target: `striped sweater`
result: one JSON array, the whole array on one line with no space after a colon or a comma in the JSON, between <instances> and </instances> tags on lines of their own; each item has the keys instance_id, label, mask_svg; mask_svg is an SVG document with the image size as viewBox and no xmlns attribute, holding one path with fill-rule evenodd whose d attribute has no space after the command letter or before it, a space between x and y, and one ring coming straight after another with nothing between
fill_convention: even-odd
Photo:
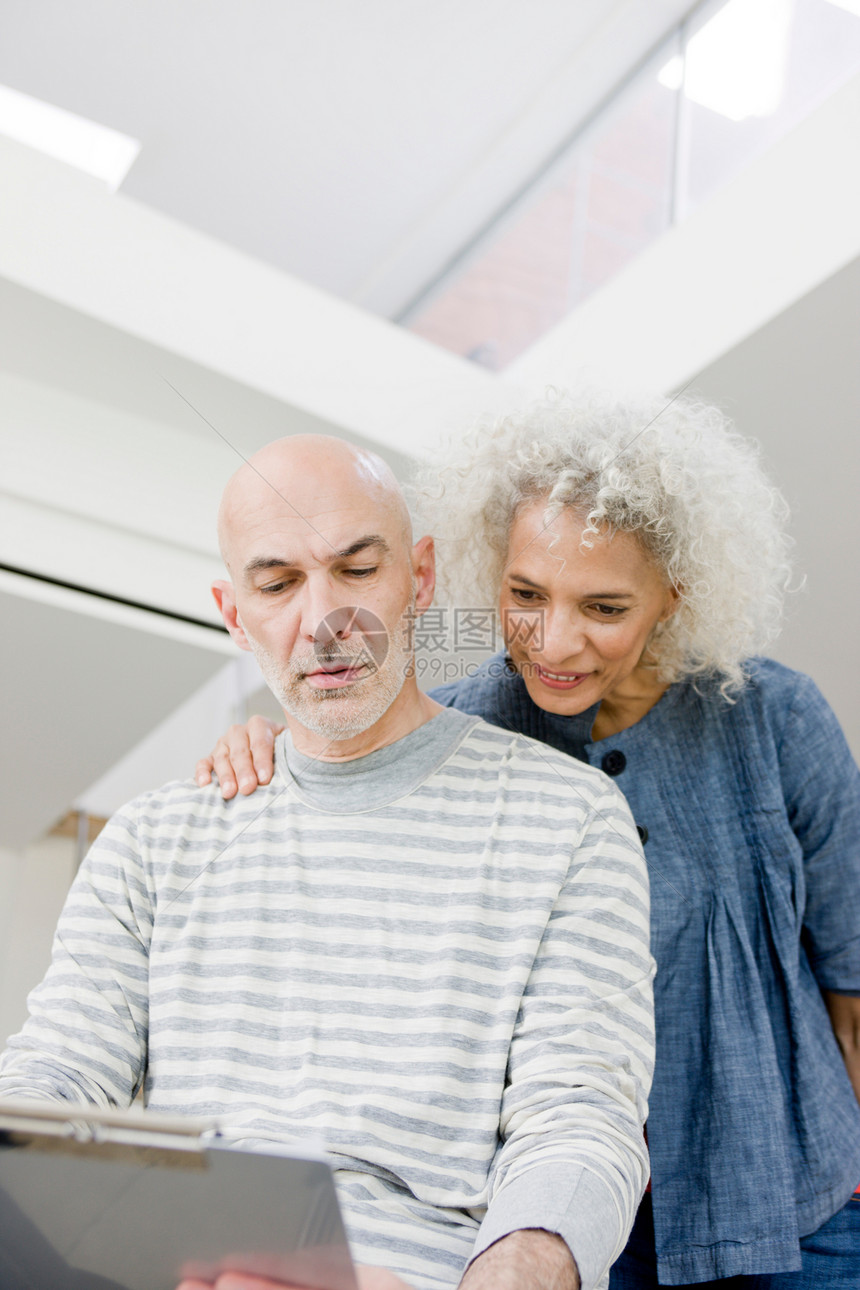
<instances>
[{"instance_id":1,"label":"striped sweater","mask_svg":"<svg viewBox=\"0 0 860 1290\"><path fill-rule=\"evenodd\" d=\"M653 1055L647 880L639 841L623 798L605 775L534 742L448 709L403 739L355 762L323 763L304 757L282 736L273 781L252 797L223 802L218 791L178 782L138 798L115 816L94 845L73 886L59 924L50 971L30 999L30 1017L0 1062L0 1096L39 1096L127 1106L141 1082L150 1109L217 1117L245 1140L322 1139L334 1158L346 1224L356 1260L386 1265L420 1290L455 1286L470 1258L517 1227L543 1227L563 1235L577 1260L585 1290L605 1285L608 1266L622 1249L648 1172L642 1134Z\"/></svg>"}]
</instances>

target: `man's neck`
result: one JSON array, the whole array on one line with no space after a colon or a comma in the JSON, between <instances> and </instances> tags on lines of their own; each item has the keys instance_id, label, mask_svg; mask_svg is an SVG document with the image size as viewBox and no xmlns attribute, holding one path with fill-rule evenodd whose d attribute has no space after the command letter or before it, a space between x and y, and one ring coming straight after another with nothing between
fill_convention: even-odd
<instances>
[{"instance_id":1,"label":"man's neck","mask_svg":"<svg viewBox=\"0 0 860 1290\"><path fill-rule=\"evenodd\" d=\"M286 722L295 747L298 752L321 761L340 762L361 758L403 738L432 718L442 709L441 705L419 690L413 678L405 683L399 695L380 719L367 729L347 739L336 739L311 731L299 723L296 718L286 713Z\"/></svg>"}]
</instances>

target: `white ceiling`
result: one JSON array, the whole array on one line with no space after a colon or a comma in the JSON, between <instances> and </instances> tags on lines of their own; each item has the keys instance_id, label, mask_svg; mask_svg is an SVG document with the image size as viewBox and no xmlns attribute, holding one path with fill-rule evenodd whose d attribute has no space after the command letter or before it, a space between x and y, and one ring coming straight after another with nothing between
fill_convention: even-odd
<instances>
[{"instance_id":1,"label":"white ceiling","mask_svg":"<svg viewBox=\"0 0 860 1290\"><path fill-rule=\"evenodd\" d=\"M595 107L693 6L684 0L246 0L5 0L0 10L0 82L140 139L142 148L121 192L342 297L392 316L405 307L524 184Z\"/></svg>"}]
</instances>

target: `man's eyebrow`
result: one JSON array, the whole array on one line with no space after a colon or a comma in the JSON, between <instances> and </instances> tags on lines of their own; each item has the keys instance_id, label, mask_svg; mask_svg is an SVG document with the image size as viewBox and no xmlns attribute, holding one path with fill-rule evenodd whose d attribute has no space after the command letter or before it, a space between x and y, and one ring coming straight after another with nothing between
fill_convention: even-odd
<instances>
[{"instance_id":1,"label":"man's eyebrow","mask_svg":"<svg viewBox=\"0 0 860 1290\"><path fill-rule=\"evenodd\" d=\"M359 539L348 548L334 552L337 558L346 559L370 548L375 548L382 554L387 555L391 553L391 549L387 541L380 535L373 534Z\"/></svg>"},{"instance_id":2,"label":"man's eyebrow","mask_svg":"<svg viewBox=\"0 0 860 1290\"><path fill-rule=\"evenodd\" d=\"M279 568L285 568L294 567L294 562L287 558L281 558L275 557L269 558L259 557L247 563L244 569L244 574L249 575L259 571L264 571Z\"/></svg>"},{"instance_id":3,"label":"man's eyebrow","mask_svg":"<svg viewBox=\"0 0 860 1290\"><path fill-rule=\"evenodd\" d=\"M390 554L391 548L387 541L380 535L372 534L361 538L343 550L334 550L332 559L340 560L350 558L368 549L374 549L385 555ZM298 567L301 563L289 556L283 557L258 557L251 561L243 568L246 575L251 575L257 572Z\"/></svg>"}]
</instances>

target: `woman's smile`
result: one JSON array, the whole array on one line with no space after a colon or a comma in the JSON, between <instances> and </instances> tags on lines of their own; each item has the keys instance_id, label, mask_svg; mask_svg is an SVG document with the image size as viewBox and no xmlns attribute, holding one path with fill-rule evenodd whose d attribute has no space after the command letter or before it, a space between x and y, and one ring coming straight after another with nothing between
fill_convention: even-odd
<instances>
[{"instance_id":1,"label":"woman's smile","mask_svg":"<svg viewBox=\"0 0 860 1290\"><path fill-rule=\"evenodd\" d=\"M506 569L501 590L500 609L508 652L536 705L559 715L575 715L601 702L604 726L613 706L635 720L654 703L664 689L647 659L647 645L658 623L673 614L678 597L636 535L624 531L591 539L592 546L583 546L584 518L568 509L547 524L543 498L521 508L511 528Z\"/></svg>"},{"instance_id":2,"label":"woman's smile","mask_svg":"<svg viewBox=\"0 0 860 1290\"><path fill-rule=\"evenodd\" d=\"M563 672L553 671L536 663L530 665L542 683L552 689L567 690L577 687L589 676L589 672Z\"/></svg>"}]
</instances>

